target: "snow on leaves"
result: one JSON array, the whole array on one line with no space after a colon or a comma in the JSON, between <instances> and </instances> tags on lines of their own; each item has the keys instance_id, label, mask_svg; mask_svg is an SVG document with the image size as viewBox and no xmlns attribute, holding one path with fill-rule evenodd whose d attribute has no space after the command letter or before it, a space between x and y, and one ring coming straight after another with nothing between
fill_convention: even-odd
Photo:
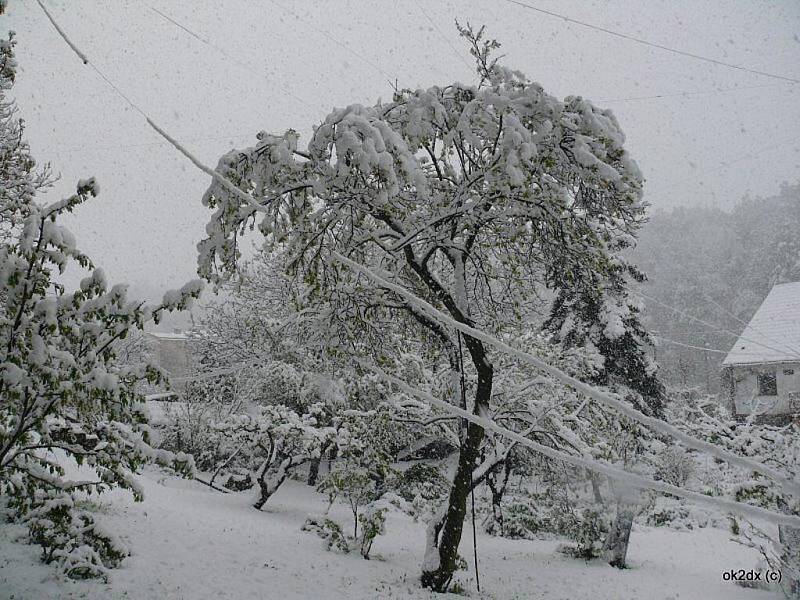
<instances>
[{"instance_id":1,"label":"snow on leaves","mask_svg":"<svg viewBox=\"0 0 800 600\"><path fill-rule=\"evenodd\" d=\"M444 226L459 216L458 229L466 233L480 223L489 223L498 243L518 236L537 237L535 229L524 224L557 225L559 217L581 224L588 232L599 233L598 225L590 219L606 212L602 229L622 229L641 203L641 174L623 146L624 137L613 115L578 97L561 101L545 93L542 88L507 74L493 85L479 88L459 84L397 93L394 102L367 107L355 104L332 112L315 131L305 151L297 150L298 135L291 130L282 136L261 135L257 146L223 156L216 170L254 199L248 203L215 180L205 195L203 203L216 210L207 228L208 237L200 243L200 273L214 279L216 267L234 270L237 253L236 236L245 226L258 224L263 234L282 240L288 235L300 245L305 236L353 236L368 243L392 247L400 240L421 247L426 238L451 232ZM403 237L417 231L421 233L412 240Z\"/></svg>"},{"instance_id":2,"label":"snow on leaves","mask_svg":"<svg viewBox=\"0 0 800 600\"><path fill-rule=\"evenodd\" d=\"M128 552L85 511L75 509L75 494L94 494L116 487L130 490L140 500L143 492L133 476L143 463L155 461L184 472L193 470L192 458L152 449L143 398L137 391L138 382L160 380L160 371L147 365L122 366L117 359L118 345L129 333L160 317L163 311L184 308L199 295L203 285L196 281L166 295L164 304L153 308L127 298L125 285L109 287L105 275L79 249L71 232L59 224L59 217L100 192L95 178L81 179L74 194L47 207L35 202L35 192L47 184L47 171L37 174L22 136L23 130L4 94L13 82L13 36L0 47L0 224L2 231L0 242L0 492L7 496L10 509L29 526L30 540L41 545L46 562L57 562L65 573L73 577L105 576L106 569L115 566ZM75 290L69 290L55 278L73 264L90 272ZM70 479L65 469L71 462L91 473L87 479Z\"/></svg>"}]
</instances>

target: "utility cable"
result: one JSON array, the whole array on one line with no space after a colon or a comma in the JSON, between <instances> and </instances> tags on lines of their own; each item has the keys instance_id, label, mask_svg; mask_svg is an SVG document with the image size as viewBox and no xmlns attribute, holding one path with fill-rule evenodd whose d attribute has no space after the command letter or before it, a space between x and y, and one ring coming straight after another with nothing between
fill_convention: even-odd
<instances>
[{"instance_id":1,"label":"utility cable","mask_svg":"<svg viewBox=\"0 0 800 600\"><path fill-rule=\"evenodd\" d=\"M565 15L546 10L518 0L506 0L507 2L542 14L561 19L567 22L650 47L686 57L737 70L794 83L800 83L800 79L750 68L670 47L641 38L575 19L569 17Z\"/></svg>"}]
</instances>

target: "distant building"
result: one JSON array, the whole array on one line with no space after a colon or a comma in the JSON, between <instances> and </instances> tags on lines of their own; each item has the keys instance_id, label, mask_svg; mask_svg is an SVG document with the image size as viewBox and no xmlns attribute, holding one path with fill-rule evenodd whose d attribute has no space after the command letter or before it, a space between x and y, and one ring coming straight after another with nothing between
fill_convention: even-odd
<instances>
[{"instance_id":1,"label":"distant building","mask_svg":"<svg viewBox=\"0 0 800 600\"><path fill-rule=\"evenodd\" d=\"M794 282L774 286L722 363L722 393L732 412L738 419L744 419L754 413L759 421L780 424L787 423L800 416L800 282Z\"/></svg>"},{"instance_id":2,"label":"distant building","mask_svg":"<svg viewBox=\"0 0 800 600\"><path fill-rule=\"evenodd\" d=\"M171 378L180 378L188 376L191 370L191 363L190 348L191 338L184 332L176 331L172 333L160 332L145 332L145 337L148 348L156 365L168 373ZM184 386L178 382L173 382L173 389L179 389Z\"/></svg>"}]
</instances>

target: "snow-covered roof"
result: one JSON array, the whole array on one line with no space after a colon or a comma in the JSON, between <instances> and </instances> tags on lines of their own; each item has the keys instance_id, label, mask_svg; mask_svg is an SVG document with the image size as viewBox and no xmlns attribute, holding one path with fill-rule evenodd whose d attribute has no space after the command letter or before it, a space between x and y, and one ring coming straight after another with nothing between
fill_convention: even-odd
<instances>
[{"instance_id":1,"label":"snow-covered roof","mask_svg":"<svg viewBox=\"0 0 800 600\"><path fill-rule=\"evenodd\" d=\"M775 285L752 318L750 322L723 361L723 366L784 362L800 362L800 282Z\"/></svg>"},{"instance_id":2,"label":"snow-covered roof","mask_svg":"<svg viewBox=\"0 0 800 600\"><path fill-rule=\"evenodd\" d=\"M159 339L170 340L186 340L190 337L186 333L182 332L171 332L148 331L147 334Z\"/></svg>"}]
</instances>

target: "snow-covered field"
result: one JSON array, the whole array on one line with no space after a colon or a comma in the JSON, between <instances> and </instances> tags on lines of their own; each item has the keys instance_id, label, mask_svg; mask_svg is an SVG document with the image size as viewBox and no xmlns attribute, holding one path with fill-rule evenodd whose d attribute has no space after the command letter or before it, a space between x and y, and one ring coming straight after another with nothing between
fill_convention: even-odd
<instances>
[{"instance_id":1,"label":"snow-covered field","mask_svg":"<svg viewBox=\"0 0 800 600\"><path fill-rule=\"evenodd\" d=\"M111 576L110 582L58 580L53 569L38 563L38 548L14 541L24 530L15 526L0 527L0 598L19 600L72 599L258 599L371 599L444 597L420 589L417 580L424 542L423 525L401 514L389 515L386 535L376 538L373 560L365 561L357 553L344 555L326 551L317 536L299 531L307 515L324 511L326 499L301 483L287 482L260 514L251 507L251 493L222 494L196 483L148 471L140 477L147 495L144 503L134 503L128 494L113 491L99 501L100 519L125 535L134 552ZM555 552L559 541L506 540L479 534L478 545L482 594L475 592L473 567L458 576L469 597L500 599L628 600L707 600L768 599L775 597L769 592L744 589L721 580L724 569L754 567L758 558L754 552L731 541L725 531L708 528L687 532L636 526L631 537L630 570L619 571L600 561L586 563ZM464 535L461 554L472 562L471 535ZM340 523L349 523L345 506L336 505L332 512Z\"/></svg>"}]
</instances>

